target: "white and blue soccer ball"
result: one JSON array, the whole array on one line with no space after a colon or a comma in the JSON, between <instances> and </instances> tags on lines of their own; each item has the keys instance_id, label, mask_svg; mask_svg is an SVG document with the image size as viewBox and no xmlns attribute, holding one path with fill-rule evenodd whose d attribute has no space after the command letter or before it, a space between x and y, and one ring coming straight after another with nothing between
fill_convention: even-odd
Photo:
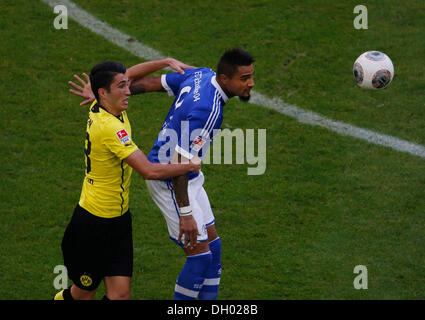
<instances>
[{"instance_id":1,"label":"white and blue soccer ball","mask_svg":"<svg viewBox=\"0 0 425 320\"><path fill-rule=\"evenodd\" d=\"M382 89L388 86L392 80L394 76L394 69L393 64L391 60L385 53L378 51L367 51L359 56L355 62L353 68L353 72L354 78L357 84L361 87L365 89L369 89L374 90Z\"/></svg>"}]
</instances>

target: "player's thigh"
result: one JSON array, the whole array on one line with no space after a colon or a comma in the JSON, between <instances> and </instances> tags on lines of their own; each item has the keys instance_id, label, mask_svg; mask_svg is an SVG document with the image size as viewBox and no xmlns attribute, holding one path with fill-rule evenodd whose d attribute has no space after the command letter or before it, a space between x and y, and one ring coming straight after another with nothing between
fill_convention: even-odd
<instances>
[{"instance_id":1,"label":"player's thigh","mask_svg":"<svg viewBox=\"0 0 425 320\"><path fill-rule=\"evenodd\" d=\"M162 213L166 221L170 238L181 246L184 242L184 234L179 244L178 240L180 231L180 220L179 209L175 197L172 183L155 180L147 180L146 182L150 195ZM198 230L201 236L198 236L198 241L206 241L207 239L206 228L201 207L198 205L197 196L199 190L200 184L193 181L189 181L188 190L188 194L192 210L192 215L196 222Z\"/></svg>"},{"instance_id":2,"label":"player's thigh","mask_svg":"<svg viewBox=\"0 0 425 320\"><path fill-rule=\"evenodd\" d=\"M133 248L132 225L132 219L130 210L123 215L115 218L110 218L110 223L108 227L109 236L104 245L107 249L105 256L103 271L105 277L119 276L130 277L132 276L133 268Z\"/></svg>"},{"instance_id":3,"label":"player's thigh","mask_svg":"<svg viewBox=\"0 0 425 320\"><path fill-rule=\"evenodd\" d=\"M146 182L150 194L152 198L161 211L167 223L170 238L177 242L180 230L180 218L177 204L174 195L172 183L155 180L147 180ZM202 185L204 180L203 174L190 181L188 185L188 195L192 209L192 214L197 224L198 232L202 235L198 236L198 241L207 241L208 238L206 229L208 225L214 223L214 216L212 212L208 197ZM185 242L183 238L181 242Z\"/></svg>"},{"instance_id":4,"label":"player's thigh","mask_svg":"<svg viewBox=\"0 0 425 320\"><path fill-rule=\"evenodd\" d=\"M188 246L187 248L183 247L182 247L187 256L191 256L203 253L210 251L209 245L207 241L203 241L205 242L201 242L197 243L197 245L193 247L192 248Z\"/></svg>"},{"instance_id":5,"label":"player's thigh","mask_svg":"<svg viewBox=\"0 0 425 320\"><path fill-rule=\"evenodd\" d=\"M106 291L106 296L111 300L126 300L130 299L130 285L131 279L130 277L122 276L109 276L104 278L104 280Z\"/></svg>"},{"instance_id":6,"label":"player's thigh","mask_svg":"<svg viewBox=\"0 0 425 320\"><path fill-rule=\"evenodd\" d=\"M62 248L64 263L68 271L68 276L79 289L90 292L95 290L103 277L103 267L101 261L103 261L102 239L104 238L102 230L103 228L102 224L99 224L96 217L84 211L81 207L77 206L65 232L62 242Z\"/></svg>"},{"instance_id":7,"label":"player's thigh","mask_svg":"<svg viewBox=\"0 0 425 320\"><path fill-rule=\"evenodd\" d=\"M199 209L202 213L202 218L207 228L215 223L215 219L210 203L209 199L205 190L202 185L197 191L196 193L196 197L194 200L197 204L199 207Z\"/></svg>"},{"instance_id":8,"label":"player's thigh","mask_svg":"<svg viewBox=\"0 0 425 320\"><path fill-rule=\"evenodd\" d=\"M198 237L198 241L203 242L207 242L211 241L212 237L217 237L214 224L215 220L208 197L202 185L203 179L200 184L199 181L194 181L194 184L189 184L188 191L190 201L192 208L192 212L193 216L197 223L198 231L200 235Z\"/></svg>"},{"instance_id":9,"label":"player's thigh","mask_svg":"<svg viewBox=\"0 0 425 320\"><path fill-rule=\"evenodd\" d=\"M167 223L168 231L170 236L173 240L177 241L179 235L179 231L180 221L178 209L174 196L171 183L157 180L146 180L147 187L152 199L160 210Z\"/></svg>"},{"instance_id":10,"label":"player's thigh","mask_svg":"<svg viewBox=\"0 0 425 320\"><path fill-rule=\"evenodd\" d=\"M215 228L215 224L210 224L212 225L207 226L208 241L209 243L217 238L218 238L218 234Z\"/></svg>"}]
</instances>

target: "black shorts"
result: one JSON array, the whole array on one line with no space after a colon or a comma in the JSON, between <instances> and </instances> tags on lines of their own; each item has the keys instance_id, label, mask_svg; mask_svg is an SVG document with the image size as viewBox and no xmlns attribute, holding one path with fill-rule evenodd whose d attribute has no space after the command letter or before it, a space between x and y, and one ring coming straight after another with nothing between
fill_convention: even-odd
<instances>
[{"instance_id":1,"label":"black shorts","mask_svg":"<svg viewBox=\"0 0 425 320\"><path fill-rule=\"evenodd\" d=\"M75 285L82 289L89 290L93 290L97 288L101 281L106 276L132 276L133 264L132 220L130 211L128 211L121 216L114 218L103 218L93 215L78 205L77 204L72 217L66 229L62 242L62 251L65 265L67 269L69 277Z\"/></svg>"}]
</instances>

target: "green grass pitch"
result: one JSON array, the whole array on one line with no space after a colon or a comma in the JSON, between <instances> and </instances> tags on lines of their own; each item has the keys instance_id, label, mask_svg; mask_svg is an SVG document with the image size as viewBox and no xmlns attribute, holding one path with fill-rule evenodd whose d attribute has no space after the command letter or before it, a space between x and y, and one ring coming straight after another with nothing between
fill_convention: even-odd
<instances>
[{"instance_id":1,"label":"green grass pitch","mask_svg":"<svg viewBox=\"0 0 425 320\"><path fill-rule=\"evenodd\" d=\"M261 176L247 176L248 165L204 165L205 184L216 218L216 226L223 243L220 299L422 299L425 295L424 277L425 209L425 159L302 123L277 112L233 99L225 105L223 128L267 129L267 171ZM333 119L424 145L425 141L425 78L424 49L425 5L423 0L361 2L368 7L368 30L356 30L353 26L355 1L202 1L91 1L75 0L76 4L101 20L165 54L194 65L214 68L224 49L240 46L256 57L255 90ZM60 246L63 233L79 198L84 172L84 145L87 108L79 106L80 100L68 93L68 82L75 73L88 72L93 65L104 60L116 60L130 66L142 60L68 19L68 30L55 30L53 9L41 1L2 1L0 22L1 126L0 299L51 299L55 293L53 268L63 263ZM130 201L133 214L134 242L134 274L132 282L132 299L172 299L174 283L185 260L183 253L169 239L164 219L149 196L143 179L133 173ZM135 142L146 154L149 150L172 101L165 93L151 93L130 98L129 113ZM365 91L356 86L352 74L352 65L360 53L378 49L389 55L394 63L395 77L389 87L381 91ZM357 264L368 268L368 290L356 290L353 284ZM97 298L103 295L101 285Z\"/></svg>"}]
</instances>

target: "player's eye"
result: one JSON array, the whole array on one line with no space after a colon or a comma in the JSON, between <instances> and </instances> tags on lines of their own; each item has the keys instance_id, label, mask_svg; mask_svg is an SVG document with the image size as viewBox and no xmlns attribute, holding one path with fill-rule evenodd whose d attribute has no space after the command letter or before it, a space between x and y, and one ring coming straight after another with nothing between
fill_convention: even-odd
<instances>
[{"instance_id":1,"label":"player's eye","mask_svg":"<svg viewBox=\"0 0 425 320\"><path fill-rule=\"evenodd\" d=\"M120 86L117 86L121 89L126 89L124 88L129 87L129 80L128 82L124 82L118 85Z\"/></svg>"}]
</instances>

